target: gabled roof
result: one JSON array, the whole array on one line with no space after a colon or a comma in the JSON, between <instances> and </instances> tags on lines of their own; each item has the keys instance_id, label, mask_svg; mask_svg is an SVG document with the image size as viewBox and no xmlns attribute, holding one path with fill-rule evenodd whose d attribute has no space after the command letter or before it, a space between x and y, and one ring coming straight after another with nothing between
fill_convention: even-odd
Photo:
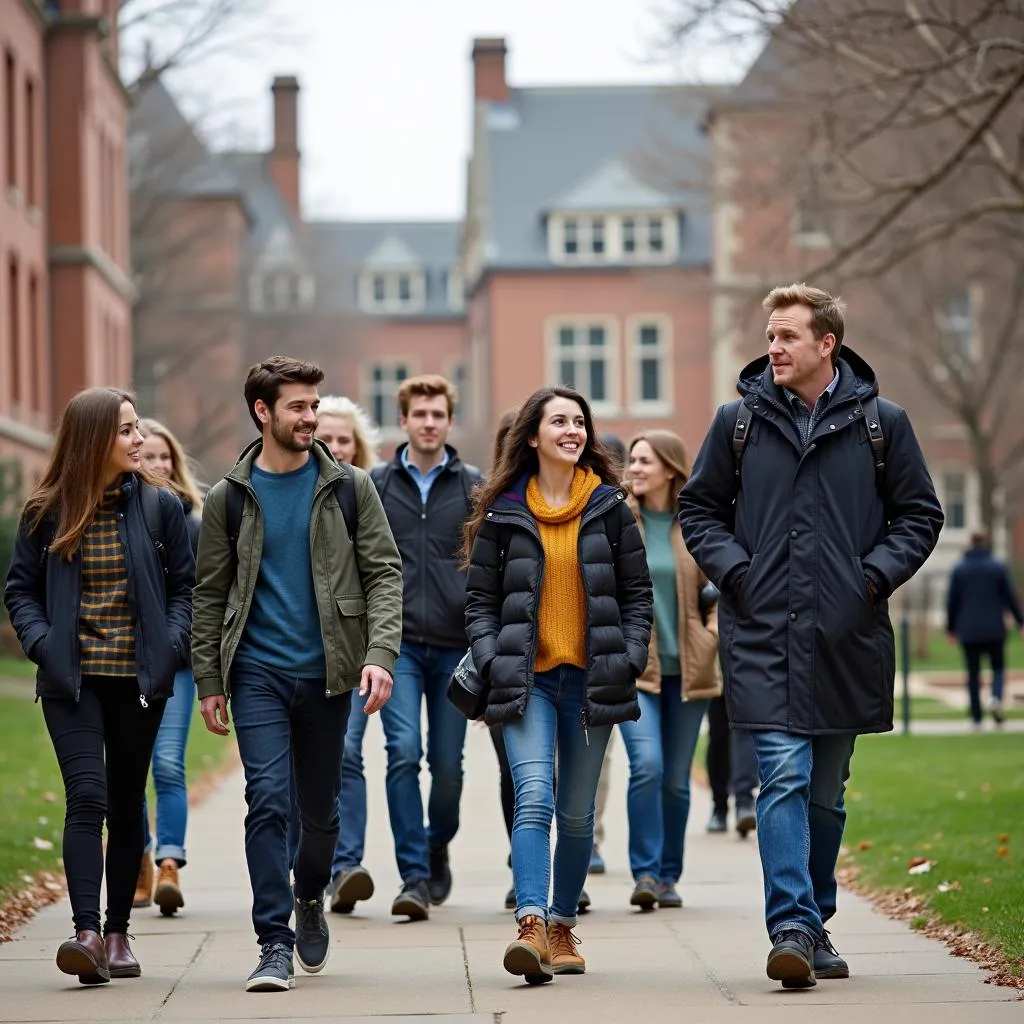
<instances>
[{"instance_id":1,"label":"gabled roof","mask_svg":"<svg viewBox=\"0 0 1024 1024\"><path fill-rule=\"evenodd\" d=\"M668 210L675 205L678 197L652 187L639 179L633 169L621 158L615 158L605 162L583 180L547 204L546 209L551 212L583 212Z\"/></svg>"},{"instance_id":2,"label":"gabled roof","mask_svg":"<svg viewBox=\"0 0 1024 1024\"><path fill-rule=\"evenodd\" d=\"M482 160L480 192L484 261L488 267L550 267L543 218L553 199L571 193L599 173L605 165L620 163L637 184L671 200L669 205L686 213L681 222L679 265L707 266L711 259L711 225L706 170L695 171L709 156L709 140L700 128L711 98L720 91L714 88L636 85L512 89L507 106L488 106L479 122L484 137L477 140L477 151Z\"/></svg>"},{"instance_id":3,"label":"gabled roof","mask_svg":"<svg viewBox=\"0 0 1024 1024\"><path fill-rule=\"evenodd\" d=\"M370 253L363 262L363 267L367 269L384 270L400 270L415 269L421 266L422 261L406 241L394 234L387 234Z\"/></svg>"}]
</instances>

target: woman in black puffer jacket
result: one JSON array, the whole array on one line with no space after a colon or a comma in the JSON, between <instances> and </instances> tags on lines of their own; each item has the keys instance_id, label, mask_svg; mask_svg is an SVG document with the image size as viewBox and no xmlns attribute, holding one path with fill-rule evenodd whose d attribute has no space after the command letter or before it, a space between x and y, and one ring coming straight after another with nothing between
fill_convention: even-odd
<instances>
[{"instance_id":1,"label":"woman in black puffer jacket","mask_svg":"<svg viewBox=\"0 0 1024 1024\"><path fill-rule=\"evenodd\" d=\"M468 572L466 619L475 665L491 688L485 721L501 724L517 797L511 849L520 936L506 948L504 968L534 984L550 980L554 973L584 973L585 963L575 950L576 913L592 850L595 793L612 725L639 717L635 681L646 665L653 612L651 583L641 536L595 431L587 402L573 388L542 388L524 403L506 440L502 456L467 525ZM558 831L553 890L549 911L551 818L555 815ZM559 782L556 807L553 780L557 746Z\"/></svg>"}]
</instances>

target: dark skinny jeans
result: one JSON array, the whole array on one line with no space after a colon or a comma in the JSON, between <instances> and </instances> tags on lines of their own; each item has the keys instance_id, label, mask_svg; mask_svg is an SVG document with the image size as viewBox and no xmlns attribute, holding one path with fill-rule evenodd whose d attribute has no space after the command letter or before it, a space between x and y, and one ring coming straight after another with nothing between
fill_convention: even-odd
<instances>
[{"instance_id":1,"label":"dark skinny jeans","mask_svg":"<svg viewBox=\"0 0 1024 1024\"><path fill-rule=\"evenodd\" d=\"M108 893L104 933L126 933L145 842L143 801L150 761L166 700L150 701L147 708L142 707L135 678L84 676L79 701L48 698L42 700L44 718L62 774L66 797L63 858L76 933L85 930L100 932L100 896L104 870L102 838L104 819L108 828L105 873Z\"/></svg>"}]
</instances>

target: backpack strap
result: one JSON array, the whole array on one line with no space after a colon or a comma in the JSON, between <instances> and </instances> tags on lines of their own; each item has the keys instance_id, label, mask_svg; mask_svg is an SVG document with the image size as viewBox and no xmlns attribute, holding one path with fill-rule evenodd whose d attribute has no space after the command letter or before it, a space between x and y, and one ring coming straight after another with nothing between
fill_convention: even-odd
<instances>
[{"instance_id":1,"label":"backpack strap","mask_svg":"<svg viewBox=\"0 0 1024 1024\"><path fill-rule=\"evenodd\" d=\"M164 540L163 519L159 489L143 481L140 485L140 498L143 516L147 528L158 556L164 576L168 574L168 558Z\"/></svg>"},{"instance_id":2,"label":"backpack strap","mask_svg":"<svg viewBox=\"0 0 1024 1024\"><path fill-rule=\"evenodd\" d=\"M235 480L226 477L225 504L225 516L226 532L232 551L236 552L244 504L244 487Z\"/></svg>"},{"instance_id":3,"label":"backpack strap","mask_svg":"<svg viewBox=\"0 0 1024 1024\"><path fill-rule=\"evenodd\" d=\"M345 522L350 542L355 546L358 527L358 515L355 484L355 475L350 465L340 463L341 468L346 472L344 476L334 482L334 492Z\"/></svg>"},{"instance_id":4,"label":"backpack strap","mask_svg":"<svg viewBox=\"0 0 1024 1024\"><path fill-rule=\"evenodd\" d=\"M880 492L884 492L884 488L886 468L886 443L881 421L877 396L873 396L862 405L865 426L872 452L876 475L876 481Z\"/></svg>"},{"instance_id":5,"label":"backpack strap","mask_svg":"<svg viewBox=\"0 0 1024 1024\"><path fill-rule=\"evenodd\" d=\"M744 450L750 434L750 425L753 411L741 399L737 411L737 417L734 427L732 438L732 447L735 477L739 478Z\"/></svg>"}]
</instances>

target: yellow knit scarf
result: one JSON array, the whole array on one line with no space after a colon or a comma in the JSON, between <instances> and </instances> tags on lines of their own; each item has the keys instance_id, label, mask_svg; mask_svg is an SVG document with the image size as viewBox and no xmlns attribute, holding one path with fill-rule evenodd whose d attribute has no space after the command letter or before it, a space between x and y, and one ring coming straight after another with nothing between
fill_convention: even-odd
<instances>
[{"instance_id":1,"label":"yellow knit scarf","mask_svg":"<svg viewBox=\"0 0 1024 1024\"><path fill-rule=\"evenodd\" d=\"M536 475L529 480L526 492L527 506L536 520L545 558L544 576L542 580L537 628L537 642L534 671L543 672L565 663L586 669L586 596L578 556L578 537L582 514L590 498L602 481L592 469L576 467L568 502L563 506L551 507L541 494Z\"/></svg>"}]
</instances>

